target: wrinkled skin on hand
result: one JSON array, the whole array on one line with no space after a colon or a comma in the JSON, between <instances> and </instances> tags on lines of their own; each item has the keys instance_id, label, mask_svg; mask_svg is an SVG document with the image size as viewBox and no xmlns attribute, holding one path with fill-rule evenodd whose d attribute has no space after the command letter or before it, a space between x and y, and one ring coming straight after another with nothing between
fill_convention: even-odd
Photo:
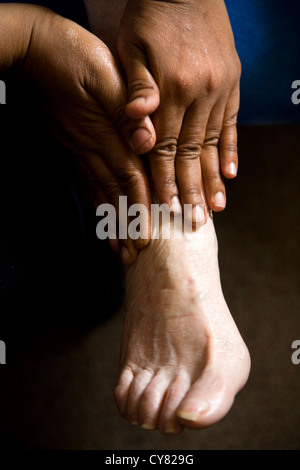
<instances>
[{"instance_id":1,"label":"wrinkled skin on hand","mask_svg":"<svg viewBox=\"0 0 300 470\"><path fill-rule=\"evenodd\" d=\"M129 0L128 4L122 19L118 42L118 53L127 78L129 97L126 113L132 118L141 118L154 113L152 117L157 136L157 142L149 157L155 188L161 202L171 205L174 197L179 196L182 204L202 204L206 201L211 209L218 211L223 210L226 204L225 188L222 176L233 179L237 172L237 133L236 124L239 105L239 88L241 69L226 8L223 0L185 0L181 1Z\"/></svg>"}]
</instances>

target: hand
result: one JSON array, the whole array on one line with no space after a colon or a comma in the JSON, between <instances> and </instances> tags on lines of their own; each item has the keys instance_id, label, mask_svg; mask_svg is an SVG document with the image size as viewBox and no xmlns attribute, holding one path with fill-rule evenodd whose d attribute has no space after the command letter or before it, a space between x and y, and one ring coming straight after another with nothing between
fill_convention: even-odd
<instances>
[{"instance_id":1,"label":"hand","mask_svg":"<svg viewBox=\"0 0 300 470\"><path fill-rule=\"evenodd\" d=\"M109 50L99 39L76 24L44 9L39 9L39 14L32 32L30 44L23 67L23 73L35 81L41 93L43 107L50 119L51 125L60 141L74 154L78 155L81 171L96 205L106 202L113 204L118 214L119 196L126 195L128 199L128 206L135 203L145 204L150 215L150 199L148 183L143 163L138 155L130 149L133 133L138 141L144 132L152 135L144 145L145 152L153 146L155 132L149 117L133 120L128 118L124 112L127 98L126 89L114 60ZM144 247L150 240L150 232L147 240L139 240L135 242L129 239L120 241L122 248L121 252L124 263L131 264L138 255L138 250ZM115 250L119 249L119 240L110 240L111 245Z\"/></svg>"},{"instance_id":2,"label":"hand","mask_svg":"<svg viewBox=\"0 0 300 470\"><path fill-rule=\"evenodd\" d=\"M237 171L237 132L236 125L239 106L239 86L241 69L226 8L223 0L185 0L181 1L129 0L122 20L118 41L118 53L127 78L129 97L126 114L133 119L139 119L154 113L152 117L157 136L156 145L149 155L152 176L156 191L162 203L178 204L178 195L182 204L202 205L206 201L211 209L218 211L225 209L226 197L222 175L227 178L235 178Z\"/></svg>"}]
</instances>

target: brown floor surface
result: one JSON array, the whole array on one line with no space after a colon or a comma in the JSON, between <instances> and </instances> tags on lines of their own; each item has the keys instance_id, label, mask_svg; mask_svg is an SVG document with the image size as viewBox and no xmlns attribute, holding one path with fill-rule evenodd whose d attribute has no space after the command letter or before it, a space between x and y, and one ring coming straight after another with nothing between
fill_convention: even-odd
<instances>
[{"instance_id":1,"label":"brown floor surface","mask_svg":"<svg viewBox=\"0 0 300 470\"><path fill-rule=\"evenodd\" d=\"M164 437L157 432L151 432L132 427L120 418L113 401L112 394L117 375L119 343L122 317L121 312L103 324L89 330L66 333L66 329L55 329L13 358L12 362L1 369L0 396L0 420L7 447L19 449L150 449L257 450L300 449L300 367L291 363L291 343L300 337L299 306L299 205L300 127L240 128L240 168L238 180L228 183L228 209L215 217L220 247L220 262L224 292L232 313L250 350L252 358L252 371L248 384L238 396L233 408L223 421L211 428L200 431L187 431L175 438ZM95 308L101 309L101 298Z\"/></svg>"}]
</instances>

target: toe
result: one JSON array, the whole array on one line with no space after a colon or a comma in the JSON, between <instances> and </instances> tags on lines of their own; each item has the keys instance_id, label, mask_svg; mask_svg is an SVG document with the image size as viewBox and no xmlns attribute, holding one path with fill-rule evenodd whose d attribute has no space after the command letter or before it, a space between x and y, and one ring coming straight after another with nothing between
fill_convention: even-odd
<instances>
[{"instance_id":1,"label":"toe","mask_svg":"<svg viewBox=\"0 0 300 470\"><path fill-rule=\"evenodd\" d=\"M134 374L132 370L128 368L125 368L120 375L120 377L117 385L114 392L114 398L119 411L122 416L124 416L126 412L127 399L132 382L134 378Z\"/></svg>"},{"instance_id":2,"label":"toe","mask_svg":"<svg viewBox=\"0 0 300 470\"><path fill-rule=\"evenodd\" d=\"M194 383L180 405L177 411L177 416L181 424L191 429L201 429L212 425L221 420L229 411L233 403L235 395L231 390L222 374L218 374L208 369L203 372L201 377Z\"/></svg>"},{"instance_id":3,"label":"toe","mask_svg":"<svg viewBox=\"0 0 300 470\"><path fill-rule=\"evenodd\" d=\"M188 374L182 373L176 377L176 378L170 385L167 391L162 409L160 414L159 427L160 432L164 434L176 435L183 431L184 427L180 424L176 415L176 411L190 388L191 384L190 378Z\"/></svg>"},{"instance_id":4,"label":"toe","mask_svg":"<svg viewBox=\"0 0 300 470\"><path fill-rule=\"evenodd\" d=\"M155 375L145 390L141 398L139 408L139 419L141 426L145 429L153 430L158 427L160 412L162 408L164 400L168 387L170 383L170 378L168 374L163 371L161 371Z\"/></svg>"},{"instance_id":5,"label":"toe","mask_svg":"<svg viewBox=\"0 0 300 470\"><path fill-rule=\"evenodd\" d=\"M150 371L146 370L142 370L137 373L132 382L127 398L127 402L125 415L126 415L129 422L133 424L139 424L139 403L142 395L144 391L150 382L153 376Z\"/></svg>"}]
</instances>

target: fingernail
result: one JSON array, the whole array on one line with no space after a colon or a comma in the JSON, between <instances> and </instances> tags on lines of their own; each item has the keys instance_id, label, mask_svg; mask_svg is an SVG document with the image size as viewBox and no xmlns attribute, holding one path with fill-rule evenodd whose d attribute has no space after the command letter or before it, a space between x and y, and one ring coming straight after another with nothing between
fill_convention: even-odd
<instances>
[{"instance_id":1,"label":"fingernail","mask_svg":"<svg viewBox=\"0 0 300 470\"><path fill-rule=\"evenodd\" d=\"M139 128L133 133L132 138L132 142L136 152L141 154L146 152L143 152L143 147L151 140L152 136L150 132L147 129L143 128Z\"/></svg>"},{"instance_id":2,"label":"fingernail","mask_svg":"<svg viewBox=\"0 0 300 470\"><path fill-rule=\"evenodd\" d=\"M178 417L183 419L186 420L195 422L199 419L200 415L206 411L207 411L208 407L208 403L204 401L198 402L198 404L197 410L195 413L186 411L179 411L177 414Z\"/></svg>"},{"instance_id":3,"label":"fingernail","mask_svg":"<svg viewBox=\"0 0 300 470\"><path fill-rule=\"evenodd\" d=\"M142 105L146 103L146 97L142 96L138 97L134 99L131 101L129 102L132 103L136 104L140 104Z\"/></svg>"},{"instance_id":4,"label":"fingernail","mask_svg":"<svg viewBox=\"0 0 300 470\"><path fill-rule=\"evenodd\" d=\"M178 197L176 196L174 196L171 201L171 205L170 208L171 212L173 212L177 214L181 214L182 212L182 207Z\"/></svg>"},{"instance_id":5,"label":"fingernail","mask_svg":"<svg viewBox=\"0 0 300 470\"><path fill-rule=\"evenodd\" d=\"M195 223L199 225L204 225L205 221L205 216L203 208L199 205L197 205L193 208L192 213L192 219L193 223Z\"/></svg>"},{"instance_id":6,"label":"fingernail","mask_svg":"<svg viewBox=\"0 0 300 470\"><path fill-rule=\"evenodd\" d=\"M232 164L231 162L228 166L228 173L233 176L236 176L237 174L237 169L236 164L232 162Z\"/></svg>"},{"instance_id":7,"label":"fingernail","mask_svg":"<svg viewBox=\"0 0 300 470\"><path fill-rule=\"evenodd\" d=\"M216 206L221 208L225 207L226 204L224 194L222 192L218 192L215 196L214 198L214 202Z\"/></svg>"}]
</instances>

